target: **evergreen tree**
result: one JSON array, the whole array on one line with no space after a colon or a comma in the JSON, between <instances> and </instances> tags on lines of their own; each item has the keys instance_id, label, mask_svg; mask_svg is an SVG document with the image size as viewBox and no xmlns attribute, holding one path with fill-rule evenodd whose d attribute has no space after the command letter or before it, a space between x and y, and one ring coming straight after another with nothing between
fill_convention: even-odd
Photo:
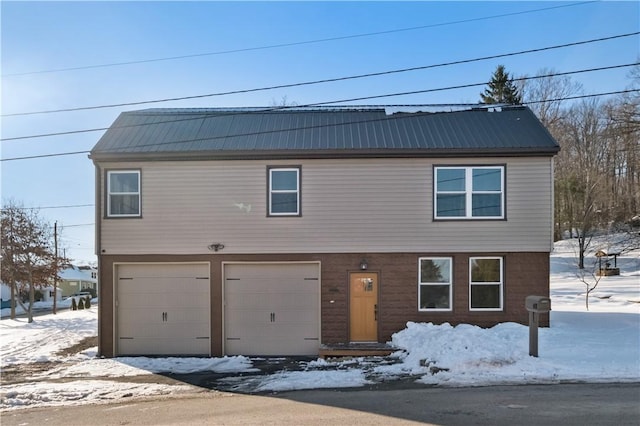
<instances>
[{"instance_id":1,"label":"evergreen tree","mask_svg":"<svg viewBox=\"0 0 640 426\"><path fill-rule=\"evenodd\" d=\"M504 103L505 104L521 104L522 98L517 86L516 86L503 65L498 65L487 88L480 95L483 103L490 104Z\"/></svg>"}]
</instances>

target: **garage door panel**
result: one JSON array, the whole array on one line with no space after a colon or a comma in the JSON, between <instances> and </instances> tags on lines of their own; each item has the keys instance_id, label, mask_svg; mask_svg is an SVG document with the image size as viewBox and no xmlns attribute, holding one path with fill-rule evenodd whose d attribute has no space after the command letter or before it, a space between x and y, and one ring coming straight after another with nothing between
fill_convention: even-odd
<instances>
[{"instance_id":1,"label":"garage door panel","mask_svg":"<svg viewBox=\"0 0 640 426\"><path fill-rule=\"evenodd\" d=\"M188 323L202 322L202 318L208 315L208 309L204 308L190 308L186 309L172 309L169 313L168 311L166 317L168 322L170 323L174 321Z\"/></svg>"},{"instance_id":2,"label":"garage door panel","mask_svg":"<svg viewBox=\"0 0 640 426\"><path fill-rule=\"evenodd\" d=\"M242 340L232 341L227 341L226 347L233 353L242 354L250 356L288 356L293 355L290 351L295 351L294 354L300 356L314 356L318 354L318 350L319 344L317 340L304 340L300 341L280 340L277 339L273 340L266 340L257 346L255 341L250 340L240 341Z\"/></svg>"},{"instance_id":3,"label":"garage door panel","mask_svg":"<svg viewBox=\"0 0 640 426\"><path fill-rule=\"evenodd\" d=\"M134 293L136 294L122 295L119 296L117 302L118 306L122 309L150 308L157 307L169 306L178 300L178 298L170 297L167 295L163 295L151 293L148 294L144 293Z\"/></svg>"},{"instance_id":4,"label":"garage door panel","mask_svg":"<svg viewBox=\"0 0 640 426\"><path fill-rule=\"evenodd\" d=\"M133 340L123 339L119 342L120 353L127 355L148 355L147 348L155 348L160 353L176 355L200 355L209 351L210 342L209 339L197 339L177 338L169 341L164 338L146 338Z\"/></svg>"},{"instance_id":5,"label":"garage door panel","mask_svg":"<svg viewBox=\"0 0 640 426\"><path fill-rule=\"evenodd\" d=\"M160 326L153 322L145 323L141 322L132 325L128 328L126 333L121 333L119 337L130 339L135 339L140 340L150 338L155 338L160 339L169 336L173 336L172 339L182 339L187 338L194 339L197 337L203 337L208 336L208 328L200 322L194 322L189 325L188 332L185 332L185 324L181 323L164 323Z\"/></svg>"},{"instance_id":6,"label":"garage door panel","mask_svg":"<svg viewBox=\"0 0 640 426\"><path fill-rule=\"evenodd\" d=\"M259 309L265 305L265 299L267 295L262 293L258 293L254 294L250 293L242 294L238 294L230 293L225 298L225 302L227 306L232 306L237 308L248 309Z\"/></svg>"},{"instance_id":7,"label":"garage door panel","mask_svg":"<svg viewBox=\"0 0 640 426\"><path fill-rule=\"evenodd\" d=\"M310 309L317 310L317 307L319 299L319 295L315 293L298 294L295 293L291 294L284 294L270 295L270 301L272 306L277 307L287 307L289 308L294 307L299 309L310 310Z\"/></svg>"},{"instance_id":8,"label":"garage door panel","mask_svg":"<svg viewBox=\"0 0 640 426\"><path fill-rule=\"evenodd\" d=\"M298 310L290 309L292 310L280 310L274 313L274 322L278 324L289 323L298 323L302 324L307 323L317 324L318 311Z\"/></svg>"},{"instance_id":9,"label":"garage door panel","mask_svg":"<svg viewBox=\"0 0 640 426\"><path fill-rule=\"evenodd\" d=\"M225 265L226 270L229 271L228 277L232 278L255 279L275 277L278 279L297 279L302 276L313 275L317 277L318 273L318 263L283 264L275 263L272 264L266 263L264 264L231 264ZM282 269L284 265L287 269Z\"/></svg>"},{"instance_id":10,"label":"garage door panel","mask_svg":"<svg viewBox=\"0 0 640 426\"><path fill-rule=\"evenodd\" d=\"M208 291L208 280L181 277L179 278L154 278L136 277L134 278L120 279L120 286L123 294L140 292L140 289L145 289L145 292L163 294L167 293L174 294L197 294Z\"/></svg>"},{"instance_id":11,"label":"garage door panel","mask_svg":"<svg viewBox=\"0 0 640 426\"><path fill-rule=\"evenodd\" d=\"M119 335L120 338L133 339L137 340L149 338L161 338L166 335L167 328L164 324L160 327L156 326L156 322L138 322L129 325L126 329L122 331Z\"/></svg>"},{"instance_id":12,"label":"garage door panel","mask_svg":"<svg viewBox=\"0 0 640 426\"><path fill-rule=\"evenodd\" d=\"M259 324L270 322L271 312L263 309L257 310L231 309L233 310L227 310L225 317L225 321L232 324L240 326L243 328L253 326L257 326Z\"/></svg>"},{"instance_id":13,"label":"garage door panel","mask_svg":"<svg viewBox=\"0 0 640 426\"><path fill-rule=\"evenodd\" d=\"M125 322L127 332L131 332L131 330L137 329L143 323L145 327L149 324L153 324L162 321L163 316L163 311L157 307L141 308L137 307L135 310L135 318L129 322ZM132 315L121 307L119 307L119 312L121 317L124 315L124 318L121 318L123 321L128 320ZM125 330L120 330L123 332Z\"/></svg>"},{"instance_id":14,"label":"garage door panel","mask_svg":"<svg viewBox=\"0 0 640 426\"><path fill-rule=\"evenodd\" d=\"M201 337L208 337L209 333L209 327L201 323L195 322L190 323L169 323L164 326L165 333L167 333L172 336L183 336L181 337L177 337L177 339L195 339ZM185 333L185 329L189 331ZM184 328L186 324L188 327Z\"/></svg>"},{"instance_id":15,"label":"garage door panel","mask_svg":"<svg viewBox=\"0 0 640 426\"><path fill-rule=\"evenodd\" d=\"M186 309L209 309L210 305L209 293L201 293L196 296L186 295L182 295L175 297L165 299L164 303L172 304L176 309L180 309L180 307L186 307Z\"/></svg>"}]
</instances>

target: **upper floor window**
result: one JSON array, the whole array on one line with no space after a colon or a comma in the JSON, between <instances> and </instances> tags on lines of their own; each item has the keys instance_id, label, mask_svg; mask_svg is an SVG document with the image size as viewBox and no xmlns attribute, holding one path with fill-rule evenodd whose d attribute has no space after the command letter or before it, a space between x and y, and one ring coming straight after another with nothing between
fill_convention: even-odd
<instances>
[{"instance_id":1,"label":"upper floor window","mask_svg":"<svg viewBox=\"0 0 640 426\"><path fill-rule=\"evenodd\" d=\"M269 216L298 216L301 214L300 203L300 167L289 167L277 168L273 167L268 169L268 176L269 180L268 185L268 212Z\"/></svg>"},{"instance_id":2,"label":"upper floor window","mask_svg":"<svg viewBox=\"0 0 640 426\"><path fill-rule=\"evenodd\" d=\"M502 310L503 306L503 257L472 257L470 260L470 310L478 310L493 311Z\"/></svg>"},{"instance_id":3,"label":"upper floor window","mask_svg":"<svg viewBox=\"0 0 640 426\"><path fill-rule=\"evenodd\" d=\"M439 219L501 219L505 218L504 197L504 166L476 166L470 167L448 166L446 167L435 167L434 180L435 187L434 194L434 218Z\"/></svg>"},{"instance_id":4,"label":"upper floor window","mask_svg":"<svg viewBox=\"0 0 640 426\"><path fill-rule=\"evenodd\" d=\"M140 177L140 171L132 170L107 171L107 217L139 217L141 214Z\"/></svg>"},{"instance_id":5,"label":"upper floor window","mask_svg":"<svg viewBox=\"0 0 640 426\"><path fill-rule=\"evenodd\" d=\"M447 311L451 311L452 289L452 258L419 258L419 286L418 293L420 311L434 311L438 310Z\"/></svg>"}]
</instances>

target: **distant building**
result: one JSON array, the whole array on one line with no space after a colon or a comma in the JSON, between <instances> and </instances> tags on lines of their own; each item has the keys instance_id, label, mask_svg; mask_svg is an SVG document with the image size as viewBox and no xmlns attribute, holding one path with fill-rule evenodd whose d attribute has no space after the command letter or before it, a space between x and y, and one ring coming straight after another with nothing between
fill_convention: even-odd
<instances>
[{"instance_id":1,"label":"distant building","mask_svg":"<svg viewBox=\"0 0 640 426\"><path fill-rule=\"evenodd\" d=\"M0 291L1 309L10 308L11 292L10 286L6 284L2 283L0 285Z\"/></svg>"},{"instance_id":2,"label":"distant building","mask_svg":"<svg viewBox=\"0 0 640 426\"><path fill-rule=\"evenodd\" d=\"M87 289L94 289L97 293L97 269L89 266L77 266L71 265L60 271L58 285L58 292L62 294L62 297L67 297L82 291L87 291Z\"/></svg>"},{"instance_id":3,"label":"distant building","mask_svg":"<svg viewBox=\"0 0 640 426\"><path fill-rule=\"evenodd\" d=\"M53 300L54 288L51 284L50 286L36 286L37 291L42 295L40 296L36 292L36 301L43 301L48 302ZM3 309L11 307L11 289L10 285L3 283L0 284L1 292L1 308ZM57 293L57 299L58 301L62 300L62 294L59 290ZM25 296L27 298L26 293L22 293L23 301Z\"/></svg>"}]
</instances>

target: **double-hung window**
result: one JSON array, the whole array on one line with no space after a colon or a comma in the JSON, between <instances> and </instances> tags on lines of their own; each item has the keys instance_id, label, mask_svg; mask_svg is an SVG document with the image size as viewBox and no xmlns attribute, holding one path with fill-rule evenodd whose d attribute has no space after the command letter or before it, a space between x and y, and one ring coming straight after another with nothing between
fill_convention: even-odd
<instances>
[{"instance_id":1,"label":"double-hung window","mask_svg":"<svg viewBox=\"0 0 640 426\"><path fill-rule=\"evenodd\" d=\"M434 171L434 219L504 219L505 213L504 166L435 166Z\"/></svg>"},{"instance_id":2,"label":"double-hung window","mask_svg":"<svg viewBox=\"0 0 640 426\"><path fill-rule=\"evenodd\" d=\"M272 167L268 169L268 216L301 216L300 201L301 196L300 191L300 167Z\"/></svg>"},{"instance_id":3,"label":"double-hung window","mask_svg":"<svg viewBox=\"0 0 640 426\"><path fill-rule=\"evenodd\" d=\"M433 258L419 258L419 287L418 291L419 305L418 307L419 311L450 311L452 304L452 258L444 257L435 257Z\"/></svg>"},{"instance_id":4,"label":"double-hung window","mask_svg":"<svg viewBox=\"0 0 640 426\"><path fill-rule=\"evenodd\" d=\"M471 257L469 263L470 301L470 310L481 311L498 311L503 309L503 257Z\"/></svg>"},{"instance_id":5,"label":"double-hung window","mask_svg":"<svg viewBox=\"0 0 640 426\"><path fill-rule=\"evenodd\" d=\"M107 217L141 217L140 170L115 170L107 172Z\"/></svg>"}]
</instances>

